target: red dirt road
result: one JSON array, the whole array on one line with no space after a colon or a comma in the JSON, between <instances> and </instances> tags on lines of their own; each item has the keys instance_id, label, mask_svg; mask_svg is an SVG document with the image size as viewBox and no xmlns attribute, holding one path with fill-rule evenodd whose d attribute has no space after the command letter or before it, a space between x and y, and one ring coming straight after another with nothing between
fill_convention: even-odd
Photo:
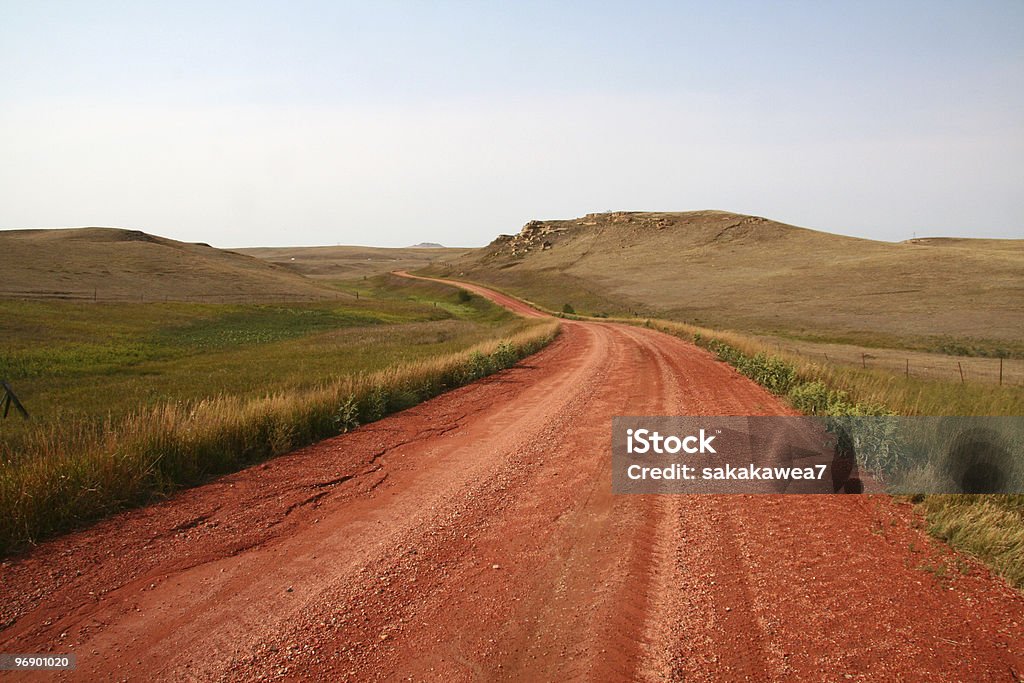
<instances>
[{"instance_id":1,"label":"red dirt road","mask_svg":"<svg viewBox=\"0 0 1024 683\"><path fill-rule=\"evenodd\" d=\"M982 568L928 540L912 510L883 496L613 496L610 484L610 419L615 414L774 414L790 412L778 400L691 344L645 329L606 324L566 322L559 340L518 366L394 416L54 541L0 567L0 652L74 652L79 670L66 677L85 680L586 680L832 680L1013 681L1024 675L1024 598Z\"/></svg>"}]
</instances>

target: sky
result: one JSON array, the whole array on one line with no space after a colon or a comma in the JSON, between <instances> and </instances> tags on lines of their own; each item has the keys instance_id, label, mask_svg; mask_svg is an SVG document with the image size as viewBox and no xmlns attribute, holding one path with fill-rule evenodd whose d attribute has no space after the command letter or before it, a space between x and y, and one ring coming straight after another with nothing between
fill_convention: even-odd
<instances>
[{"instance_id":1,"label":"sky","mask_svg":"<svg viewBox=\"0 0 1024 683\"><path fill-rule=\"evenodd\" d=\"M604 210L730 210L826 231L892 241L936 235L1024 238L1024 1L1001 2L484 2L144 2L0 1L0 228L118 226L221 247L338 244L404 246L425 241L476 247L533 219L569 218Z\"/></svg>"}]
</instances>

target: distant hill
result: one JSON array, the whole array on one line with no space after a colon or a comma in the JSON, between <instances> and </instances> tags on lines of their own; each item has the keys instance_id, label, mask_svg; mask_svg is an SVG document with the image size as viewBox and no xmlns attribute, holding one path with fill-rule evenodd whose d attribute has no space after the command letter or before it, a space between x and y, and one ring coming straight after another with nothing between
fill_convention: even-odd
<instances>
[{"instance_id":1,"label":"distant hill","mask_svg":"<svg viewBox=\"0 0 1024 683\"><path fill-rule=\"evenodd\" d=\"M438 243L432 242L422 242L417 244L410 247L414 249L418 248L441 249L445 249L444 245Z\"/></svg>"},{"instance_id":2,"label":"distant hill","mask_svg":"<svg viewBox=\"0 0 1024 683\"><path fill-rule=\"evenodd\" d=\"M326 280L340 280L380 274L398 270L411 270L423 268L435 262L443 262L468 254L471 250L463 248L446 248L439 245L431 247L390 248L353 246L292 247L261 247L236 250L292 270L307 277Z\"/></svg>"},{"instance_id":3,"label":"distant hill","mask_svg":"<svg viewBox=\"0 0 1024 683\"><path fill-rule=\"evenodd\" d=\"M566 302L582 312L661 316L744 330L883 343L898 339L926 337L976 338L1020 343L1024 326L1024 240L919 239L898 243L872 241L801 228L763 218L720 211L674 213L621 212L594 214L571 220L530 221L518 234L498 236L490 245L430 272L470 279L500 287L559 311Z\"/></svg>"},{"instance_id":4,"label":"distant hill","mask_svg":"<svg viewBox=\"0 0 1024 683\"><path fill-rule=\"evenodd\" d=\"M72 229L0 231L0 297L30 297L83 299L118 300L181 300L204 301L333 298L338 293L291 271L249 256L200 244L184 243L134 230L114 228L80 228Z\"/></svg>"}]
</instances>

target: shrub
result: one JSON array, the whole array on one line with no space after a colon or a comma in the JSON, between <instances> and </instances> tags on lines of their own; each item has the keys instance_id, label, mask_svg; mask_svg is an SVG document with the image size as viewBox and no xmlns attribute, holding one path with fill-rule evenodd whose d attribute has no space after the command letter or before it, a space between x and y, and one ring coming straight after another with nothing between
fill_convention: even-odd
<instances>
[{"instance_id":1,"label":"shrub","mask_svg":"<svg viewBox=\"0 0 1024 683\"><path fill-rule=\"evenodd\" d=\"M718 358L733 366L740 372L777 395L784 396L797 409L805 414L843 416L872 415L890 415L894 413L881 404L853 402L846 392L831 389L821 380L807 380L800 377L795 366L784 359L761 352L751 356L718 339L706 339L698 333L693 336L694 342L714 352Z\"/></svg>"},{"instance_id":2,"label":"shrub","mask_svg":"<svg viewBox=\"0 0 1024 683\"><path fill-rule=\"evenodd\" d=\"M340 433L347 432L358 427L359 423L358 419L359 411L358 403L354 394L349 394L342 402L338 409L333 416L333 423L335 428Z\"/></svg>"}]
</instances>

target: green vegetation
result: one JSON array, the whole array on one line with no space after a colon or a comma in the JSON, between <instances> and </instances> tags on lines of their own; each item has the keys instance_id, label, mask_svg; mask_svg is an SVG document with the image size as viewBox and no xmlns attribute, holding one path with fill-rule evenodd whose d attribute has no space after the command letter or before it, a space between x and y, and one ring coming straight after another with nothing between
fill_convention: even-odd
<instances>
[{"instance_id":1,"label":"green vegetation","mask_svg":"<svg viewBox=\"0 0 1024 683\"><path fill-rule=\"evenodd\" d=\"M463 297L456 288L381 275L358 283L361 297L340 303L239 305L0 302L0 328L6 342L0 367L32 414L31 422L11 417L3 423L0 450L0 554L161 495L368 422L507 366L541 347L556 331L555 323L523 320L477 296Z\"/></svg>"},{"instance_id":2,"label":"green vegetation","mask_svg":"<svg viewBox=\"0 0 1024 683\"><path fill-rule=\"evenodd\" d=\"M217 395L257 396L276 389L309 387L342 374L382 369L398 362L414 361L461 350L485 340L524 329L525 322L477 296L463 303L454 288L384 276L363 282L361 298L338 302L247 305L32 302L0 301L0 376L10 381L38 424L105 418L170 401L191 401ZM9 420L2 425L4 445L10 446L27 425Z\"/></svg>"},{"instance_id":3,"label":"green vegetation","mask_svg":"<svg viewBox=\"0 0 1024 683\"><path fill-rule=\"evenodd\" d=\"M820 380L801 377L794 365L779 357L763 352L749 355L718 339L705 340L702 334L698 333L692 337L696 343L714 352L722 360L737 368L741 373L778 395L786 397L795 408L808 415L879 415L892 414L889 410L878 404L853 402L845 391L831 389Z\"/></svg>"},{"instance_id":4,"label":"green vegetation","mask_svg":"<svg viewBox=\"0 0 1024 683\"><path fill-rule=\"evenodd\" d=\"M918 506L925 516L929 533L982 560L1018 588L1024 588L1024 495L936 495L924 497L918 501Z\"/></svg>"}]
</instances>

